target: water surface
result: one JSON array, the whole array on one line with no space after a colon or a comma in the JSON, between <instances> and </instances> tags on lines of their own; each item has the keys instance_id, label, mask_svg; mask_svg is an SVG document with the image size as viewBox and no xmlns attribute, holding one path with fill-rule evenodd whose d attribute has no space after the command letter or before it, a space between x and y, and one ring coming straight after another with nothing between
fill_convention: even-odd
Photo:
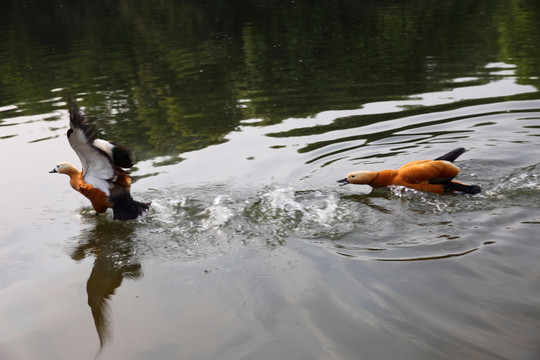
<instances>
[{"instance_id":1,"label":"water surface","mask_svg":"<svg viewBox=\"0 0 540 360\"><path fill-rule=\"evenodd\" d=\"M421 1L348 2L314 5L310 2L154 2L151 7L129 1L80 5L53 1L46 5L2 3L0 27L0 143L2 203L0 223L0 358L5 359L172 359L456 359L538 359L540 352L540 272L538 267L540 103L539 9L534 1ZM80 163L66 141L68 93L74 96L102 137L129 145L139 161L132 173L134 198L153 202L150 211L134 222L114 222L111 214L93 216L89 202L70 188L66 177L48 174L58 160ZM336 186L349 171L394 168L412 160L435 158L457 147L469 149L455 162L463 170L457 179L482 186L481 195L441 196L399 188L371 190L368 186Z\"/></svg>"}]
</instances>

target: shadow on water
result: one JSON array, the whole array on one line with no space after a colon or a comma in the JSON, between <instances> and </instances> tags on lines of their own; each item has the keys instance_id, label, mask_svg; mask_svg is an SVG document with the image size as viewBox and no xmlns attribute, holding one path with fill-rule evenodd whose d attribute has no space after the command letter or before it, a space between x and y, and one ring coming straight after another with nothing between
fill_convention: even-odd
<instances>
[{"instance_id":1,"label":"shadow on water","mask_svg":"<svg viewBox=\"0 0 540 360\"><path fill-rule=\"evenodd\" d=\"M97 217L86 219L92 223L92 228L84 231L77 239L77 247L71 251L71 259L79 261L87 257L95 257L94 264L86 286L88 301L99 339L101 349L110 342L112 336L110 306L111 297L120 286L124 278L137 279L142 277L141 265L134 244L131 240L136 225L131 223L112 223L110 219Z\"/></svg>"}]
</instances>

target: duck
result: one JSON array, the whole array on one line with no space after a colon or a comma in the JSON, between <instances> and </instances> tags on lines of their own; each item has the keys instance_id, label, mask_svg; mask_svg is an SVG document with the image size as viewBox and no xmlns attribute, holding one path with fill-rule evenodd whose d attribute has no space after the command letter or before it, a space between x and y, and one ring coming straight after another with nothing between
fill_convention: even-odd
<instances>
[{"instance_id":1,"label":"duck","mask_svg":"<svg viewBox=\"0 0 540 360\"><path fill-rule=\"evenodd\" d=\"M97 138L86 116L79 109L73 99L68 99L70 126L67 133L68 142L77 155L82 165L81 172L73 165L66 161L58 162L50 173L68 174L71 187L89 199L96 214L106 213L107 209L112 208L114 220L130 220L135 219L149 209L150 204L134 200L131 195L131 177L125 169L131 168L135 162L131 153L125 146Z\"/></svg>"},{"instance_id":2,"label":"duck","mask_svg":"<svg viewBox=\"0 0 540 360\"><path fill-rule=\"evenodd\" d=\"M346 178L338 180L339 185L356 184L364 184L369 185L373 188L387 187L392 185L405 187L425 192L440 194L462 193L471 194L477 194L481 192L481 187L477 185L470 185L459 182L453 180L461 170L453 162L467 150L461 146L433 160L419 160L408 163L395 170L393 169L378 171L358 171L349 173Z\"/></svg>"}]
</instances>

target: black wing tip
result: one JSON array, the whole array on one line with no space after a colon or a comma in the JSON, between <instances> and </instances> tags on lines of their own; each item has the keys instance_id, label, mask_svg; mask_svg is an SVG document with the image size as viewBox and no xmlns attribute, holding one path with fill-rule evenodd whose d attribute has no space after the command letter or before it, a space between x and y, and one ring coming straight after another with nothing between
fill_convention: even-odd
<instances>
[{"instance_id":1,"label":"black wing tip","mask_svg":"<svg viewBox=\"0 0 540 360\"><path fill-rule=\"evenodd\" d=\"M467 151L465 148L461 147L459 147L435 159L436 160L445 160L450 162L454 162L457 158L465 152Z\"/></svg>"},{"instance_id":2,"label":"black wing tip","mask_svg":"<svg viewBox=\"0 0 540 360\"><path fill-rule=\"evenodd\" d=\"M73 122L77 116L78 115L82 115L79 110L79 108L74 99L70 94L68 97L68 105L70 117L70 120Z\"/></svg>"},{"instance_id":3,"label":"black wing tip","mask_svg":"<svg viewBox=\"0 0 540 360\"><path fill-rule=\"evenodd\" d=\"M70 118L70 122L79 127L86 125L87 121L87 119L85 115L81 112L77 104L74 99L70 96L68 98L68 103Z\"/></svg>"},{"instance_id":4,"label":"black wing tip","mask_svg":"<svg viewBox=\"0 0 540 360\"><path fill-rule=\"evenodd\" d=\"M89 124L86 115L81 112L78 106L75 101L70 94L68 97L68 103L70 119L70 128L68 131L67 136L69 137L73 130L71 129L75 128L82 129L87 137L88 137L89 141L93 141L96 137L96 133Z\"/></svg>"}]
</instances>

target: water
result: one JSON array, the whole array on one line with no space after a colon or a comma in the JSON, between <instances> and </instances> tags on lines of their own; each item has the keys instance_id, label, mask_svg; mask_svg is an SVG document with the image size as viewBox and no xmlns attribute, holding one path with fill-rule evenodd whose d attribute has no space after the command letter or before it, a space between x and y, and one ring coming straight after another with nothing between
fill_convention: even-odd
<instances>
[{"instance_id":1,"label":"water","mask_svg":"<svg viewBox=\"0 0 540 360\"><path fill-rule=\"evenodd\" d=\"M420 4L406 2L318 5L300 2L213 4L155 2L150 9L129 1L121 4L93 4L83 8L58 2L42 5L3 3L0 45L0 144L2 203L0 222L0 358L5 359L172 359L395 359L537 359L540 355L540 275L538 269L540 104L537 41L538 6L531 1L517 6L503 1L461 1ZM88 202L69 187L67 177L47 174L59 160L80 164L67 142L67 93L75 97L103 137L130 145L139 161L132 173L134 198L153 202L150 210L135 222L115 222L110 214L94 216ZM411 160L435 158L461 145L469 150L455 162L462 170L457 179L482 186L481 195L441 196L397 187L373 190L361 185L338 186L337 181L351 171L395 168Z\"/></svg>"}]
</instances>

